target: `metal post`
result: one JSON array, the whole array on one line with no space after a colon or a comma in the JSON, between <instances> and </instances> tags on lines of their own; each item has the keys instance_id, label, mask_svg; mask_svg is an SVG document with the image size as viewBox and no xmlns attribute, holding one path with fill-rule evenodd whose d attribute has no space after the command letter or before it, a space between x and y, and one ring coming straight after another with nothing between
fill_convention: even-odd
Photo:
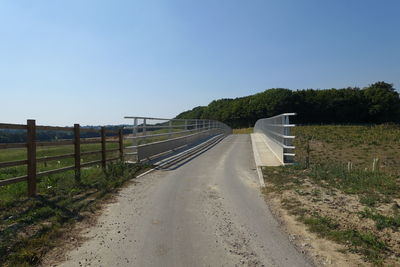
<instances>
[{"instance_id":1,"label":"metal post","mask_svg":"<svg viewBox=\"0 0 400 267\"><path fill-rule=\"evenodd\" d=\"M133 133L133 143L132 145L136 147L137 145L137 135L138 119L136 118L134 118Z\"/></svg>"},{"instance_id":2,"label":"metal post","mask_svg":"<svg viewBox=\"0 0 400 267\"><path fill-rule=\"evenodd\" d=\"M172 134L172 120L169 120L169 138L171 138Z\"/></svg>"},{"instance_id":3,"label":"metal post","mask_svg":"<svg viewBox=\"0 0 400 267\"><path fill-rule=\"evenodd\" d=\"M135 116L133 126L133 132L132 147L132 151L133 153L138 152L138 147L137 149L138 144L137 139L137 128L138 120ZM132 157L135 158L136 156L136 163L138 160L138 155Z\"/></svg>"},{"instance_id":4,"label":"metal post","mask_svg":"<svg viewBox=\"0 0 400 267\"><path fill-rule=\"evenodd\" d=\"M143 119L143 137L144 135L143 140L145 141L147 133L147 128L146 130L147 127L146 126L147 120L145 119L147 118Z\"/></svg>"}]
</instances>

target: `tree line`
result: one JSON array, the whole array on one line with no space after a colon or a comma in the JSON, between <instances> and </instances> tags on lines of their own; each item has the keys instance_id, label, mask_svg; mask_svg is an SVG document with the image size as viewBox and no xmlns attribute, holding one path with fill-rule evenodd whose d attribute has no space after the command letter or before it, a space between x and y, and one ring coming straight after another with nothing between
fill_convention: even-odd
<instances>
[{"instance_id":1,"label":"tree line","mask_svg":"<svg viewBox=\"0 0 400 267\"><path fill-rule=\"evenodd\" d=\"M297 124L326 124L385 123L389 122L400 123L400 101L399 94L391 84L382 81L372 84L365 88L351 87L339 89L334 88L321 90L310 89L293 91L288 89L280 88L267 89L263 92L248 96L231 99L222 99L213 101L207 106L200 106L181 113L176 117L182 119L212 119L221 121L229 125L234 128L252 127L258 119L269 117L283 113L294 112L298 114L291 120Z\"/></svg>"}]
</instances>

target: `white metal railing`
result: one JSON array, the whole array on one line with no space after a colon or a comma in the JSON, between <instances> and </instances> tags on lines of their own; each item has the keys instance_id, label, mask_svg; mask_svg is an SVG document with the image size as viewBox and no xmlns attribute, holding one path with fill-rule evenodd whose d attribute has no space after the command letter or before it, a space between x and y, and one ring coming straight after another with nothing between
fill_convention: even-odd
<instances>
[{"instance_id":1,"label":"white metal railing","mask_svg":"<svg viewBox=\"0 0 400 267\"><path fill-rule=\"evenodd\" d=\"M295 125L289 123L289 117L297 114L295 113L285 113L273 117L260 119L257 121L254 127L254 132L261 134L265 137L265 140L270 149L275 155L281 163L285 165L293 163L295 154L294 152L295 146L293 145L293 141L295 137L291 135L291 130Z\"/></svg>"},{"instance_id":2,"label":"white metal railing","mask_svg":"<svg viewBox=\"0 0 400 267\"><path fill-rule=\"evenodd\" d=\"M220 134L226 135L231 133L231 128L225 124L221 122L213 120L185 119L171 119L131 116L127 116L123 118L132 120L131 126L124 127L124 129L129 129L133 132L124 138L131 141L131 144L124 149L128 150L124 154L129 162L136 162L145 160L157 155L170 151L189 144L201 141L204 139Z\"/></svg>"}]
</instances>

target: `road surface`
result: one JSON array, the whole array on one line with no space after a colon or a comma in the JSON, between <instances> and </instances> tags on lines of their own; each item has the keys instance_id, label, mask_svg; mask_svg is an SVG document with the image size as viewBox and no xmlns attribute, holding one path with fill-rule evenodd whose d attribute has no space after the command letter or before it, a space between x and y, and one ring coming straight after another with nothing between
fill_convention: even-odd
<instances>
[{"instance_id":1,"label":"road surface","mask_svg":"<svg viewBox=\"0 0 400 267\"><path fill-rule=\"evenodd\" d=\"M280 229L278 224L269 210L259 191L259 184L254 162L250 139L249 135L230 135L215 146L183 165L165 170L159 170L139 178L138 183L122 190L114 203L109 205L100 218L98 224L87 233L88 239L83 245L67 254L67 260L62 266L203 266L309 266L310 264L301 253L299 253Z\"/></svg>"}]
</instances>

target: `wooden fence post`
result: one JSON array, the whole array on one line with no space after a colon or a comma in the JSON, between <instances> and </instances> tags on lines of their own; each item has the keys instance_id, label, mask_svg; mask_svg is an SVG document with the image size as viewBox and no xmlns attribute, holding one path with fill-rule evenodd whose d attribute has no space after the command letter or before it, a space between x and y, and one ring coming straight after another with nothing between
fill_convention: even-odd
<instances>
[{"instance_id":1,"label":"wooden fence post","mask_svg":"<svg viewBox=\"0 0 400 267\"><path fill-rule=\"evenodd\" d=\"M120 159L123 163L124 158L123 151L124 153L123 148L123 129L121 129L123 128L119 129L119 149L120 155Z\"/></svg>"},{"instance_id":2,"label":"wooden fence post","mask_svg":"<svg viewBox=\"0 0 400 267\"><path fill-rule=\"evenodd\" d=\"M81 181L81 160L80 141L80 125L78 124L74 124L74 150L75 156L74 154L75 162L75 181L78 183L82 182Z\"/></svg>"},{"instance_id":3,"label":"wooden fence post","mask_svg":"<svg viewBox=\"0 0 400 267\"><path fill-rule=\"evenodd\" d=\"M30 197L35 196L37 192L36 185L37 182L36 175L36 125L35 120L27 120L27 162L28 160L27 166L27 170L28 196Z\"/></svg>"},{"instance_id":4,"label":"wooden fence post","mask_svg":"<svg viewBox=\"0 0 400 267\"><path fill-rule=\"evenodd\" d=\"M101 148L102 162L102 166L105 171L106 168L106 140L105 127L101 127Z\"/></svg>"}]
</instances>

